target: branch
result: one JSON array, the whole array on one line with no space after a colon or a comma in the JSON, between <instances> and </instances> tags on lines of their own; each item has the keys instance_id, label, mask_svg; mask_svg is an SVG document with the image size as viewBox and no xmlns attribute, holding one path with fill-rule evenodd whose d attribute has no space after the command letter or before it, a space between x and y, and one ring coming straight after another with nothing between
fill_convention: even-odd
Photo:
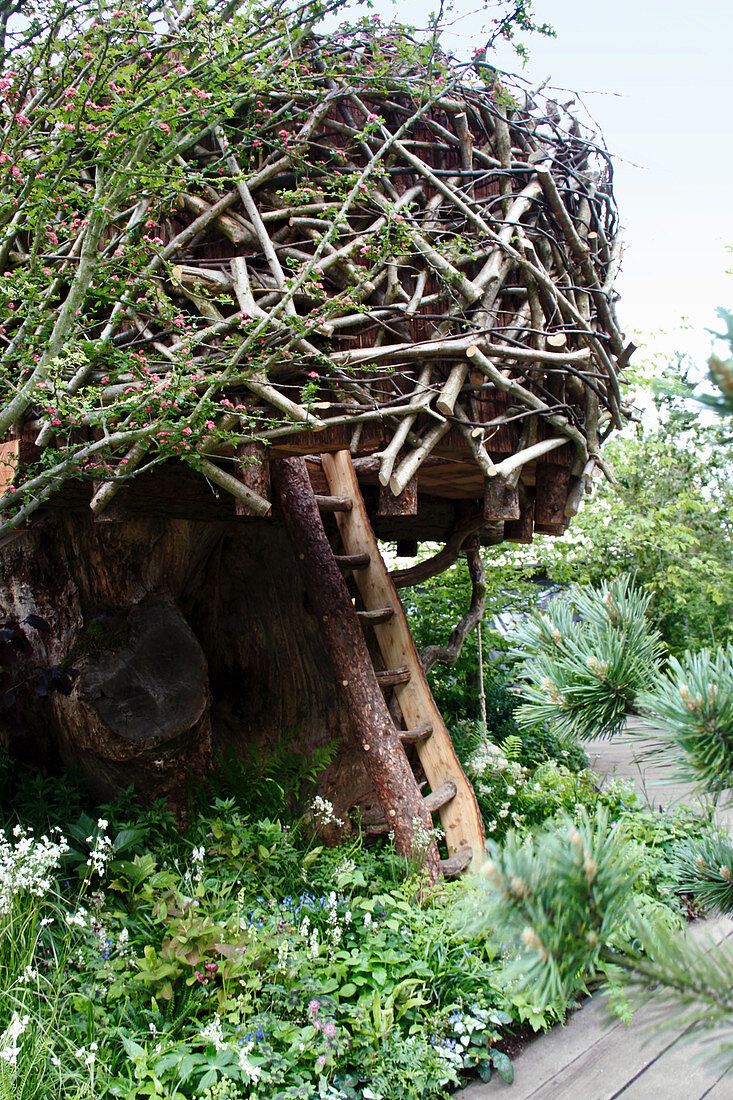
<instances>
[{"instance_id":1,"label":"branch","mask_svg":"<svg viewBox=\"0 0 733 1100\"><path fill-rule=\"evenodd\" d=\"M424 648L419 655L425 673L429 672L436 663L447 665L455 664L460 656L464 642L469 633L481 623L484 617L486 597L486 585L485 568L478 547L474 546L466 551L466 556L472 587L470 604L468 609L453 629L446 646L431 645Z\"/></svg>"},{"instance_id":2,"label":"branch","mask_svg":"<svg viewBox=\"0 0 733 1100\"><path fill-rule=\"evenodd\" d=\"M425 581L449 568L457 559L466 541L486 527L486 521L481 512L476 512L458 522L442 550L432 557L409 568L391 572L390 577L397 588L408 587Z\"/></svg>"}]
</instances>

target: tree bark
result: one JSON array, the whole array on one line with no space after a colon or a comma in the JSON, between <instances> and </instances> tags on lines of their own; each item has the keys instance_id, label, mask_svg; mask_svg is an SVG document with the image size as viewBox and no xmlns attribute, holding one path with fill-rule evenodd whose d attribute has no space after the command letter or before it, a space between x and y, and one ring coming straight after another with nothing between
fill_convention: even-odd
<instances>
[{"instance_id":1,"label":"tree bark","mask_svg":"<svg viewBox=\"0 0 733 1100\"><path fill-rule=\"evenodd\" d=\"M432 833L432 823L381 692L365 640L346 586L325 534L303 459L281 459L274 463L274 479L287 531L296 552L309 595L319 614L324 644L348 711L356 751L361 754L377 795L394 834L397 851L405 856L424 855L415 844L416 822L426 831ZM439 856L434 841L425 854L424 870L433 881L439 876Z\"/></svg>"},{"instance_id":2,"label":"tree bark","mask_svg":"<svg viewBox=\"0 0 733 1100\"><path fill-rule=\"evenodd\" d=\"M368 773L349 742L350 717L329 662L314 607L305 590L289 540L281 523L267 520L197 522L166 518L120 516L121 522L96 522L90 513L53 512L4 541L0 549L0 616L21 621L31 614L46 620L49 632L24 628L34 652L11 670L19 720L0 712L0 732L8 748L31 765L49 771L71 766L80 772L96 796L106 800L132 785L143 799L163 798L179 814L186 812L188 779L205 777L221 751L271 753L283 740L306 757L325 745L337 744L336 757L319 781L318 792L334 804L336 816L347 820L354 805L368 814L377 801ZM36 693L39 670L66 663L80 672L70 695Z\"/></svg>"}]
</instances>

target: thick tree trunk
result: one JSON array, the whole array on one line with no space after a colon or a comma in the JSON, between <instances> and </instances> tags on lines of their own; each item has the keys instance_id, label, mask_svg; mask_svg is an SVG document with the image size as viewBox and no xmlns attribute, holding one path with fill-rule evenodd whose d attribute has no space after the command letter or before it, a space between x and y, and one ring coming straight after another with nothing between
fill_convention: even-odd
<instances>
[{"instance_id":1,"label":"thick tree trunk","mask_svg":"<svg viewBox=\"0 0 733 1100\"><path fill-rule=\"evenodd\" d=\"M351 720L346 701L337 688L317 617L283 526L269 519L201 523L159 517L99 523L88 513L54 512L0 545L0 617L22 620L30 613L47 621L50 632L25 627L34 655L10 670L18 697L16 724L0 713L6 743L33 765L49 768L61 765L78 767L96 794L105 798L133 784L143 798L164 797L177 812L185 811L188 777L205 775L221 749L243 751L255 746L264 756L285 738L295 751L308 756L326 744L338 743L337 755L320 782L318 791L333 802L336 814L345 820L355 804L368 816L377 800L361 756L354 752L349 735ZM80 672L71 695L37 695L40 671L66 662Z\"/></svg>"},{"instance_id":2,"label":"thick tree trunk","mask_svg":"<svg viewBox=\"0 0 733 1100\"><path fill-rule=\"evenodd\" d=\"M274 462L275 485L288 533L296 553L311 600L317 608L324 642L338 685L338 692L346 703L356 751L362 755L377 795L393 830L398 853L410 854L414 851L416 821L428 832L432 830L432 823L379 686L365 640L347 588L326 537L303 459L285 459ZM439 858L436 845L431 843L425 858L425 869L433 880L439 876Z\"/></svg>"}]
</instances>

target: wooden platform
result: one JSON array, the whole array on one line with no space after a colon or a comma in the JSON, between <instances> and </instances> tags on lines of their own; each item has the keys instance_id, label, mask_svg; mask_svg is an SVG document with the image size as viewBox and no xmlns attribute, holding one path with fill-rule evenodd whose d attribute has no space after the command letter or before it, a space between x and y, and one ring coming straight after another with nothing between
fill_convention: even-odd
<instances>
[{"instance_id":1,"label":"wooden platform","mask_svg":"<svg viewBox=\"0 0 733 1100\"><path fill-rule=\"evenodd\" d=\"M648 1007L636 1011L630 1028L609 1015L603 995L588 999L564 1027L558 1027L531 1043L515 1060L515 1084L508 1086L497 1077L487 1084L473 1084L460 1094L468 1100L584 1100L727 1100L733 1099L733 1070L725 1074L707 1058L704 1040L687 1040L682 1031L673 1026L649 1028L644 1025L652 1016ZM644 758L650 742L629 732L611 741L592 742L587 750L591 765L601 773L634 780L640 797L655 805L696 804L696 795L689 785L671 781L669 772ZM696 921L689 931L694 937L733 938L733 919ZM718 816L733 827L733 810Z\"/></svg>"}]
</instances>

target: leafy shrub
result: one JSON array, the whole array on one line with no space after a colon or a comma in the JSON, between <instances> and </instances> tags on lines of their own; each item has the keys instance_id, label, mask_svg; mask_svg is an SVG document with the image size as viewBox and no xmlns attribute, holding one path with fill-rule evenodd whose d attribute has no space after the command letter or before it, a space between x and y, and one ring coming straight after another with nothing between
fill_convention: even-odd
<instances>
[{"instance_id":1,"label":"leafy shrub","mask_svg":"<svg viewBox=\"0 0 733 1100\"><path fill-rule=\"evenodd\" d=\"M214 800L182 836L162 808L142 810L127 795L100 815L81 812L56 841L26 831L0 838L0 866L9 904L0 915L0 972L5 993L0 1009L0 1088L19 1100L81 1100L82 1096L135 1098L146 1096L284 1098L307 1096L417 1100L444 1095L468 1071L512 1076L509 1061L495 1046L509 1017L501 994L493 991L494 953L484 943L457 938L452 923L453 899L464 884L447 885L419 902L417 880L403 878L390 846L363 851L358 841L335 849L322 849L312 824L246 820L230 800ZM53 781L45 780L45 812L74 803L68 792L52 797ZM22 772L19 780L29 801L33 786ZM13 771L5 769L5 789L11 795Z\"/></svg>"},{"instance_id":2,"label":"leafy shrub","mask_svg":"<svg viewBox=\"0 0 733 1100\"><path fill-rule=\"evenodd\" d=\"M222 799L232 799L239 810L252 820L283 818L287 820L296 820L303 815L307 803L312 796L318 779L336 754L337 744L331 744L314 749L308 754L295 750L292 731L265 752L253 745L225 751L216 762L212 773L206 780L206 790L199 790L198 799L204 801L212 795Z\"/></svg>"}]
</instances>

